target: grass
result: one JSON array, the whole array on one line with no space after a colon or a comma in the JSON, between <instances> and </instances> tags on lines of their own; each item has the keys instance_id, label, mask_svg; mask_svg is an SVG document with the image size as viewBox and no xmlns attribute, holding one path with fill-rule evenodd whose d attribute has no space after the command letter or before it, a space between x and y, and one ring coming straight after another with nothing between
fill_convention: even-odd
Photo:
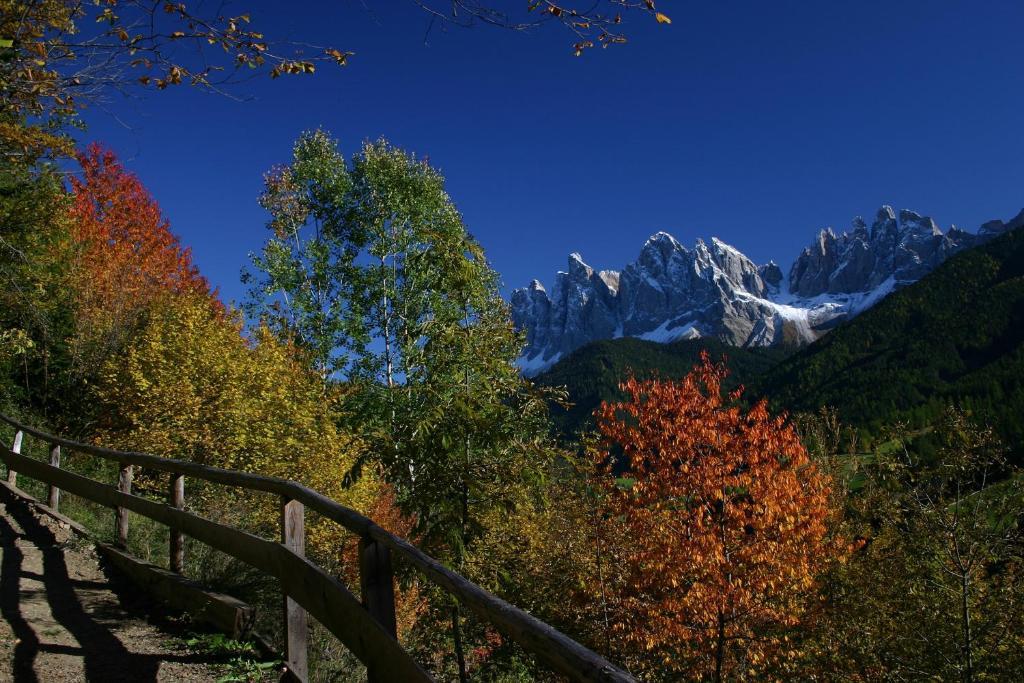
<instances>
[{"instance_id":1,"label":"grass","mask_svg":"<svg viewBox=\"0 0 1024 683\"><path fill-rule=\"evenodd\" d=\"M254 644L249 642L236 640L219 633L192 633L184 642L190 651L226 660L224 664L218 666L220 675L216 683L242 682L272 680L281 670L283 663L280 659L267 659L261 656Z\"/></svg>"}]
</instances>

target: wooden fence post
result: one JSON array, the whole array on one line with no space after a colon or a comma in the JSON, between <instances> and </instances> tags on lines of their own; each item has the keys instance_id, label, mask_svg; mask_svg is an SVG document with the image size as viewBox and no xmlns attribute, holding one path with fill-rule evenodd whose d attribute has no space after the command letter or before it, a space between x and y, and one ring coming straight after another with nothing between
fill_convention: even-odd
<instances>
[{"instance_id":1,"label":"wooden fence post","mask_svg":"<svg viewBox=\"0 0 1024 683\"><path fill-rule=\"evenodd\" d=\"M23 432L20 430L16 431L11 449L12 452L20 454L23 440ZM8 465L7 480L8 484L15 487L17 486L17 473Z\"/></svg>"},{"instance_id":2,"label":"wooden fence post","mask_svg":"<svg viewBox=\"0 0 1024 683\"><path fill-rule=\"evenodd\" d=\"M127 508L117 507L115 514L116 532L116 544L122 548L127 548L129 521L129 512ZM118 490L123 493L130 494L132 489L133 469L132 465L121 463L119 471Z\"/></svg>"},{"instance_id":3,"label":"wooden fence post","mask_svg":"<svg viewBox=\"0 0 1024 683\"><path fill-rule=\"evenodd\" d=\"M170 528L169 563L170 570L179 574L183 572L184 552L183 534L176 529ZM176 475L172 473L170 483L170 505L178 509L184 509L184 475Z\"/></svg>"},{"instance_id":4,"label":"wooden fence post","mask_svg":"<svg viewBox=\"0 0 1024 683\"><path fill-rule=\"evenodd\" d=\"M284 620L286 633L285 640L285 662L293 677L305 682L308 676L307 642L308 628L306 611L288 596L282 583L282 591L284 595ZM281 524L283 545L300 557L304 556L304 506L298 501L282 498Z\"/></svg>"},{"instance_id":5,"label":"wooden fence post","mask_svg":"<svg viewBox=\"0 0 1024 683\"><path fill-rule=\"evenodd\" d=\"M390 549L368 537L363 537L360 542L360 585L363 604L377 622L382 625L392 637L397 637L396 624L393 574Z\"/></svg>"},{"instance_id":6,"label":"wooden fence post","mask_svg":"<svg viewBox=\"0 0 1024 683\"><path fill-rule=\"evenodd\" d=\"M47 504L52 510L57 511L59 507L60 489L53 485L49 485ZM54 467L60 467L61 455L60 446L52 443L50 451L50 465Z\"/></svg>"},{"instance_id":7,"label":"wooden fence post","mask_svg":"<svg viewBox=\"0 0 1024 683\"><path fill-rule=\"evenodd\" d=\"M360 541L359 551L360 587L363 605L371 615L393 638L397 638L393 573L390 549L368 537L362 537ZM381 679L379 672L368 666L367 671L369 683L375 683Z\"/></svg>"}]
</instances>

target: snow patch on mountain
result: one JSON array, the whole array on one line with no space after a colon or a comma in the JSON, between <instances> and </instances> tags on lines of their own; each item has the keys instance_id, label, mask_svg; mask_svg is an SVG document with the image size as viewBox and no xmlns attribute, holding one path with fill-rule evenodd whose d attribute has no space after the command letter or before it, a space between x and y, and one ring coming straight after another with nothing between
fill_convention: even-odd
<instances>
[{"instance_id":1,"label":"snow patch on mountain","mask_svg":"<svg viewBox=\"0 0 1024 683\"><path fill-rule=\"evenodd\" d=\"M671 321L667 321L657 328L648 332L636 336L641 339L663 343L667 343L684 339L693 339L700 338L701 334L693 323L682 325L673 325Z\"/></svg>"},{"instance_id":2,"label":"snow patch on mountain","mask_svg":"<svg viewBox=\"0 0 1024 683\"><path fill-rule=\"evenodd\" d=\"M560 352L549 358L545 358L539 354L531 358L523 354L516 360L516 364L520 371L527 377L531 377L542 372L556 363L561 359L562 355Z\"/></svg>"}]
</instances>

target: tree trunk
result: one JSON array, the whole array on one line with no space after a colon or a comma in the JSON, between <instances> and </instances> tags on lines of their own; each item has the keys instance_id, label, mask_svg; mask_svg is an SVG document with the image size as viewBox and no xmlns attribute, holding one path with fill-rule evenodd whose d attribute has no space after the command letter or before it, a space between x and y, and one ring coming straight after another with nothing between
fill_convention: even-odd
<instances>
[{"instance_id":1,"label":"tree trunk","mask_svg":"<svg viewBox=\"0 0 1024 683\"><path fill-rule=\"evenodd\" d=\"M963 672L962 679L964 683L972 683L973 679L973 654L972 631L969 601L969 579L968 575L965 571L961 576L961 594L962 648L962 655L965 667Z\"/></svg>"},{"instance_id":2,"label":"tree trunk","mask_svg":"<svg viewBox=\"0 0 1024 683\"><path fill-rule=\"evenodd\" d=\"M454 603L452 609L452 622L454 645L458 666L460 683L468 683L468 678L465 661L464 648L462 641L460 623L460 612L458 603ZM463 481L461 495L461 525L460 536L462 547L458 549L457 560L458 571L463 572L465 548L467 540L468 518L468 488Z\"/></svg>"},{"instance_id":3,"label":"tree trunk","mask_svg":"<svg viewBox=\"0 0 1024 683\"><path fill-rule=\"evenodd\" d=\"M390 306L388 294L389 283L385 274L382 296L381 310L382 318L382 332L384 344L385 368L385 376L387 386L390 390L393 386L393 364L390 333ZM380 259L382 268L386 274L387 265L386 257L382 256Z\"/></svg>"},{"instance_id":4,"label":"tree trunk","mask_svg":"<svg viewBox=\"0 0 1024 683\"><path fill-rule=\"evenodd\" d=\"M720 683L723 679L723 674L725 651L725 642L724 615L720 612L718 616L718 628L715 658L715 670L713 680L716 683Z\"/></svg>"},{"instance_id":5,"label":"tree trunk","mask_svg":"<svg viewBox=\"0 0 1024 683\"><path fill-rule=\"evenodd\" d=\"M467 673L462 641L460 623L460 610L457 603L452 606L452 627L453 631L454 645L457 661L460 683L468 683L469 678Z\"/></svg>"},{"instance_id":6,"label":"tree trunk","mask_svg":"<svg viewBox=\"0 0 1024 683\"><path fill-rule=\"evenodd\" d=\"M601 521L595 511L595 525L597 538L596 549L596 558L599 584L601 588L601 596L603 619L605 642L605 656L610 659L612 658L611 645L611 632L608 605L603 567L603 545L600 525Z\"/></svg>"}]
</instances>

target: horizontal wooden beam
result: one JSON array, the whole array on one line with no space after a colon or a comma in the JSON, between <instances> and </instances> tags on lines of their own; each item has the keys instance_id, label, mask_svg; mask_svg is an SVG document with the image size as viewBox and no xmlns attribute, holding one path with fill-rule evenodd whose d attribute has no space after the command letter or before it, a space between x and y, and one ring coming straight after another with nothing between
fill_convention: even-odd
<instances>
[{"instance_id":1,"label":"horizontal wooden beam","mask_svg":"<svg viewBox=\"0 0 1024 683\"><path fill-rule=\"evenodd\" d=\"M504 601L452 571L405 540L391 534L360 513L294 481L218 468L136 452L118 451L62 439L22 424L0 413L0 419L16 429L51 443L106 459L196 478L216 483L275 494L298 502L349 530L361 538L371 538L391 549L395 556L411 564L429 580L450 594L481 618L495 626L548 666L575 681L629 682L636 680L627 673L542 621ZM313 609L302 605L319 620Z\"/></svg>"},{"instance_id":2,"label":"horizontal wooden beam","mask_svg":"<svg viewBox=\"0 0 1024 683\"><path fill-rule=\"evenodd\" d=\"M167 590L167 603L184 611L194 610L189 605L208 603L222 603L207 607L199 612L192 612L193 617L236 638L243 637L254 642L264 656L273 657L279 654L265 637L252 629L255 617L250 606L234 597L208 589L195 582L180 576L168 576L168 583L174 587ZM166 573L163 569L137 558L110 545L96 540L91 532L75 520L49 507L21 489L0 480L0 491L6 490L12 496L41 513L55 520L63 527L67 527L80 538L91 541L100 553L111 552L119 553L133 562ZM199 590L206 596L205 600L193 598L181 598L178 591ZM125 572L132 579L132 572ZM165 599L158 595L158 599Z\"/></svg>"},{"instance_id":3,"label":"horizontal wooden beam","mask_svg":"<svg viewBox=\"0 0 1024 683\"><path fill-rule=\"evenodd\" d=\"M490 623L553 669L576 681L592 681L626 683L636 681L631 675L615 666L546 623L508 603L452 571L405 540L394 536L375 525L368 535L391 549L411 564L430 580L450 594L458 597L459 601L482 619Z\"/></svg>"},{"instance_id":4,"label":"horizontal wooden beam","mask_svg":"<svg viewBox=\"0 0 1024 683\"><path fill-rule=\"evenodd\" d=\"M161 601L176 609L184 611L197 620L212 626L236 639L241 639L250 636L254 619L254 611L249 605L228 595L208 590L180 575L139 559L110 544L95 543L99 553L134 583Z\"/></svg>"},{"instance_id":5,"label":"horizontal wooden beam","mask_svg":"<svg viewBox=\"0 0 1024 683\"><path fill-rule=\"evenodd\" d=\"M0 413L0 421L8 423L16 429L51 444L59 445L71 450L122 463L196 478L215 483L269 493L299 501L308 507L320 511L320 506L332 509L332 519L357 535L362 536L373 522L365 516L330 499L294 481L284 479L208 466L189 461L161 457L139 452L115 450L65 439L28 426Z\"/></svg>"},{"instance_id":6,"label":"horizontal wooden beam","mask_svg":"<svg viewBox=\"0 0 1024 683\"><path fill-rule=\"evenodd\" d=\"M251 607L238 599L218 592L209 590L192 581L144 561L105 543L94 541L97 550L103 555L120 571L135 583L160 600L178 609L189 612L191 616L224 632L237 639L250 636L254 615ZM93 540L89 531L76 521L42 503L29 494L0 480L0 488L16 499L69 528L79 537Z\"/></svg>"},{"instance_id":7,"label":"horizontal wooden beam","mask_svg":"<svg viewBox=\"0 0 1024 683\"><path fill-rule=\"evenodd\" d=\"M279 579L288 595L304 608L333 634L363 663L388 673L383 681L432 681L430 677L385 629L378 624L344 585L304 558L297 556L282 545L170 506L119 491L115 488L3 449L0 459L26 476L57 486L70 493L112 508L125 508L178 530Z\"/></svg>"}]
</instances>

